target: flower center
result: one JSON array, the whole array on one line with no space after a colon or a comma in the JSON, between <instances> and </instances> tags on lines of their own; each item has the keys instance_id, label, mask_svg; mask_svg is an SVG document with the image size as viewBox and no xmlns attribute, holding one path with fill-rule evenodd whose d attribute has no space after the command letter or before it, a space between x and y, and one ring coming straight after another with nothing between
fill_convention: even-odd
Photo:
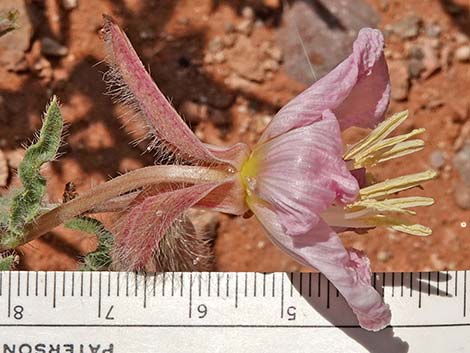
<instances>
[{"instance_id":1,"label":"flower center","mask_svg":"<svg viewBox=\"0 0 470 353\"><path fill-rule=\"evenodd\" d=\"M244 163L241 168L240 174L247 198L252 197L254 192L256 188L257 181L256 180L259 170L259 162L257 157L255 153L252 153L248 159Z\"/></svg>"}]
</instances>

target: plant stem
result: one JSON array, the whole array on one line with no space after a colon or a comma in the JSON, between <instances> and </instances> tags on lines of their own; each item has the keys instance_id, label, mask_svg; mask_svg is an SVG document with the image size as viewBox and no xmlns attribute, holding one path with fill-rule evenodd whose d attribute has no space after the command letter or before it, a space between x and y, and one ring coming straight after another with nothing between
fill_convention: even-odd
<instances>
[{"instance_id":1,"label":"plant stem","mask_svg":"<svg viewBox=\"0 0 470 353\"><path fill-rule=\"evenodd\" d=\"M211 168L191 166L184 166L164 165L141 168L118 177L95 187L74 199L59 206L40 216L32 223L25 227L25 236L22 243L30 242L63 223L90 210L122 194L145 186L158 184L164 182L169 183L189 183L193 184L207 182L221 181L229 176L230 172Z\"/></svg>"}]
</instances>

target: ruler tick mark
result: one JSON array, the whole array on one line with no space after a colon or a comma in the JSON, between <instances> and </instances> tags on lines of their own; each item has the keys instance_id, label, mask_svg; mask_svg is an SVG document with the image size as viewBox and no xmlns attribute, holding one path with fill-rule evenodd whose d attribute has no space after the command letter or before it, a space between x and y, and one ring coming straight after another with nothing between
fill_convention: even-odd
<instances>
[{"instance_id":1,"label":"ruler tick mark","mask_svg":"<svg viewBox=\"0 0 470 353\"><path fill-rule=\"evenodd\" d=\"M300 276L299 282L299 287L300 295L303 296L303 274L301 271Z\"/></svg>"},{"instance_id":2,"label":"ruler tick mark","mask_svg":"<svg viewBox=\"0 0 470 353\"><path fill-rule=\"evenodd\" d=\"M238 272L236 272L235 275L235 308L238 308Z\"/></svg>"},{"instance_id":3,"label":"ruler tick mark","mask_svg":"<svg viewBox=\"0 0 470 353\"><path fill-rule=\"evenodd\" d=\"M396 273L392 272L392 297L394 297L395 293L395 274Z\"/></svg>"},{"instance_id":4,"label":"ruler tick mark","mask_svg":"<svg viewBox=\"0 0 470 353\"><path fill-rule=\"evenodd\" d=\"M212 296L211 295L211 272L209 272L208 278L207 289L208 297Z\"/></svg>"},{"instance_id":5,"label":"ruler tick mark","mask_svg":"<svg viewBox=\"0 0 470 353\"><path fill-rule=\"evenodd\" d=\"M108 271L107 284L107 296L110 297L111 295L111 273L112 272Z\"/></svg>"},{"instance_id":6,"label":"ruler tick mark","mask_svg":"<svg viewBox=\"0 0 470 353\"><path fill-rule=\"evenodd\" d=\"M254 280L252 281L254 282L253 285L253 296L256 297L257 295L257 273L255 272L254 271L253 276Z\"/></svg>"},{"instance_id":7,"label":"ruler tick mark","mask_svg":"<svg viewBox=\"0 0 470 353\"><path fill-rule=\"evenodd\" d=\"M410 297L414 296L413 295L413 274L414 273L410 272L410 278L409 282L410 288Z\"/></svg>"},{"instance_id":8,"label":"ruler tick mark","mask_svg":"<svg viewBox=\"0 0 470 353\"><path fill-rule=\"evenodd\" d=\"M171 272L171 297L174 297L175 281L175 273L173 272Z\"/></svg>"},{"instance_id":9,"label":"ruler tick mark","mask_svg":"<svg viewBox=\"0 0 470 353\"><path fill-rule=\"evenodd\" d=\"M102 283L102 279L101 272L99 272L98 275L98 318L101 318L101 304L102 306L101 299L101 295Z\"/></svg>"},{"instance_id":10,"label":"ruler tick mark","mask_svg":"<svg viewBox=\"0 0 470 353\"><path fill-rule=\"evenodd\" d=\"M428 272L428 289L427 291L429 297L431 293L431 272Z\"/></svg>"},{"instance_id":11,"label":"ruler tick mark","mask_svg":"<svg viewBox=\"0 0 470 353\"><path fill-rule=\"evenodd\" d=\"M405 274L401 273L400 284L400 292L401 290L400 294L402 298L404 294L404 275Z\"/></svg>"},{"instance_id":12,"label":"ruler tick mark","mask_svg":"<svg viewBox=\"0 0 470 353\"><path fill-rule=\"evenodd\" d=\"M327 309L331 308L330 307L330 282L331 281L327 280Z\"/></svg>"},{"instance_id":13,"label":"ruler tick mark","mask_svg":"<svg viewBox=\"0 0 470 353\"><path fill-rule=\"evenodd\" d=\"M164 273L166 272L162 273L162 297L166 296L165 295L165 289L166 277L166 273Z\"/></svg>"},{"instance_id":14,"label":"ruler tick mark","mask_svg":"<svg viewBox=\"0 0 470 353\"><path fill-rule=\"evenodd\" d=\"M262 294L264 298L266 295L266 272L263 272L263 290Z\"/></svg>"},{"instance_id":15,"label":"ruler tick mark","mask_svg":"<svg viewBox=\"0 0 470 353\"><path fill-rule=\"evenodd\" d=\"M446 271L446 289L445 296L447 297L449 294L448 288L449 286L449 278L448 271Z\"/></svg>"},{"instance_id":16,"label":"ruler tick mark","mask_svg":"<svg viewBox=\"0 0 470 353\"><path fill-rule=\"evenodd\" d=\"M47 297L48 281L47 283L48 279L48 272L46 272L48 271L44 272L44 296Z\"/></svg>"},{"instance_id":17,"label":"ruler tick mark","mask_svg":"<svg viewBox=\"0 0 470 353\"><path fill-rule=\"evenodd\" d=\"M35 275L35 296L38 296L38 292L39 286L38 288L39 276L39 272L36 272Z\"/></svg>"},{"instance_id":18,"label":"ruler tick mark","mask_svg":"<svg viewBox=\"0 0 470 353\"><path fill-rule=\"evenodd\" d=\"M80 295L82 298L84 291L84 274L82 271L80 274Z\"/></svg>"},{"instance_id":19,"label":"ruler tick mark","mask_svg":"<svg viewBox=\"0 0 470 353\"><path fill-rule=\"evenodd\" d=\"M147 306L147 274L148 273L144 272L144 286L143 290L144 292L143 307L146 308Z\"/></svg>"},{"instance_id":20,"label":"ruler tick mark","mask_svg":"<svg viewBox=\"0 0 470 353\"><path fill-rule=\"evenodd\" d=\"M276 291L275 285L276 275L274 272L272 275L272 297L275 297L275 289Z\"/></svg>"},{"instance_id":21,"label":"ruler tick mark","mask_svg":"<svg viewBox=\"0 0 470 353\"><path fill-rule=\"evenodd\" d=\"M317 285L317 296L320 297L321 293L321 274L319 273L317 273L318 282Z\"/></svg>"},{"instance_id":22,"label":"ruler tick mark","mask_svg":"<svg viewBox=\"0 0 470 353\"><path fill-rule=\"evenodd\" d=\"M154 273L153 276L153 297L157 296L156 295L156 273Z\"/></svg>"},{"instance_id":23,"label":"ruler tick mark","mask_svg":"<svg viewBox=\"0 0 470 353\"><path fill-rule=\"evenodd\" d=\"M229 298L229 289L230 287L229 282L230 278L230 274L227 273L226 278L226 297Z\"/></svg>"},{"instance_id":24,"label":"ruler tick mark","mask_svg":"<svg viewBox=\"0 0 470 353\"><path fill-rule=\"evenodd\" d=\"M422 272L419 272L419 277L418 288L419 296L418 307L421 308L422 291Z\"/></svg>"},{"instance_id":25,"label":"ruler tick mark","mask_svg":"<svg viewBox=\"0 0 470 353\"><path fill-rule=\"evenodd\" d=\"M138 295L138 273L136 272L134 272L134 296L137 297Z\"/></svg>"},{"instance_id":26,"label":"ruler tick mark","mask_svg":"<svg viewBox=\"0 0 470 353\"><path fill-rule=\"evenodd\" d=\"M120 295L120 272L117 273L116 288L116 296L119 297Z\"/></svg>"},{"instance_id":27,"label":"ruler tick mark","mask_svg":"<svg viewBox=\"0 0 470 353\"><path fill-rule=\"evenodd\" d=\"M12 272L10 271L8 275L8 306L7 311L8 309L8 318L12 317L11 316L11 292L12 282L11 278L12 276Z\"/></svg>"},{"instance_id":28,"label":"ruler tick mark","mask_svg":"<svg viewBox=\"0 0 470 353\"><path fill-rule=\"evenodd\" d=\"M467 271L464 271L464 290L463 307L463 316L466 317L466 303L467 285Z\"/></svg>"},{"instance_id":29,"label":"ruler tick mark","mask_svg":"<svg viewBox=\"0 0 470 353\"><path fill-rule=\"evenodd\" d=\"M245 297L249 296L248 295L248 274L249 273L245 272L245 278L244 293Z\"/></svg>"},{"instance_id":30,"label":"ruler tick mark","mask_svg":"<svg viewBox=\"0 0 470 353\"><path fill-rule=\"evenodd\" d=\"M458 273L457 271L453 272L455 273L455 282L454 295L457 296L458 294Z\"/></svg>"},{"instance_id":31,"label":"ruler tick mark","mask_svg":"<svg viewBox=\"0 0 470 353\"><path fill-rule=\"evenodd\" d=\"M129 272L126 272L126 285L125 296L128 297L129 295Z\"/></svg>"},{"instance_id":32,"label":"ruler tick mark","mask_svg":"<svg viewBox=\"0 0 470 353\"><path fill-rule=\"evenodd\" d=\"M17 272L17 297L20 297L21 293L21 272Z\"/></svg>"},{"instance_id":33,"label":"ruler tick mark","mask_svg":"<svg viewBox=\"0 0 470 353\"><path fill-rule=\"evenodd\" d=\"M26 284L26 296L29 296L30 286L30 273L31 272L27 271ZM1 276L0 278L0 288L1 286ZM0 290L0 296L1 294L1 288Z\"/></svg>"},{"instance_id":34,"label":"ruler tick mark","mask_svg":"<svg viewBox=\"0 0 470 353\"><path fill-rule=\"evenodd\" d=\"M58 272L54 271L53 282L53 308L56 308L56 289L57 285L56 287L57 281L57 273Z\"/></svg>"},{"instance_id":35,"label":"ruler tick mark","mask_svg":"<svg viewBox=\"0 0 470 353\"><path fill-rule=\"evenodd\" d=\"M72 272L72 278L71 293L72 298L75 294L75 272Z\"/></svg>"},{"instance_id":36,"label":"ruler tick mark","mask_svg":"<svg viewBox=\"0 0 470 353\"><path fill-rule=\"evenodd\" d=\"M290 272L290 297L294 296L293 295L294 284L293 286L294 279L294 273L292 272Z\"/></svg>"},{"instance_id":37,"label":"ruler tick mark","mask_svg":"<svg viewBox=\"0 0 470 353\"><path fill-rule=\"evenodd\" d=\"M283 273L281 273L281 306L281 319L284 318L284 280L285 274Z\"/></svg>"},{"instance_id":38,"label":"ruler tick mark","mask_svg":"<svg viewBox=\"0 0 470 353\"><path fill-rule=\"evenodd\" d=\"M188 315L190 319L192 316L192 288L193 284L192 273L191 271L189 275L190 277L189 294L189 311Z\"/></svg>"},{"instance_id":39,"label":"ruler tick mark","mask_svg":"<svg viewBox=\"0 0 470 353\"><path fill-rule=\"evenodd\" d=\"M313 273L309 272L309 282L308 286L309 290L308 295L310 298L312 295L312 274Z\"/></svg>"},{"instance_id":40,"label":"ruler tick mark","mask_svg":"<svg viewBox=\"0 0 470 353\"><path fill-rule=\"evenodd\" d=\"M66 295L66 274L65 270L62 274L62 296L65 297Z\"/></svg>"},{"instance_id":41,"label":"ruler tick mark","mask_svg":"<svg viewBox=\"0 0 470 353\"><path fill-rule=\"evenodd\" d=\"M93 291L93 272L90 272L89 279L89 296L92 297Z\"/></svg>"},{"instance_id":42,"label":"ruler tick mark","mask_svg":"<svg viewBox=\"0 0 470 353\"><path fill-rule=\"evenodd\" d=\"M183 273L181 273L180 276L180 296L183 297L184 280L184 278Z\"/></svg>"},{"instance_id":43,"label":"ruler tick mark","mask_svg":"<svg viewBox=\"0 0 470 353\"><path fill-rule=\"evenodd\" d=\"M198 282L198 296L201 297L202 295L202 273L199 273L198 278L197 276Z\"/></svg>"}]
</instances>

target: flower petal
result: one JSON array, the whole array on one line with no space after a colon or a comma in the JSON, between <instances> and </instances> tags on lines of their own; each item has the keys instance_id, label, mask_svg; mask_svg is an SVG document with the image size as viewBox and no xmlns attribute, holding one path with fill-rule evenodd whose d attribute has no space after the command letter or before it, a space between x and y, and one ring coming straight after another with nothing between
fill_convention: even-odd
<instances>
[{"instance_id":1,"label":"flower petal","mask_svg":"<svg viewBox=\"0 0 470 353\"><path fill-rule=\"evenodd\" d=\"M368 330L376 331L385 327L390 323L391 315L388 305L384 304L382 298L371 285L371 273L368 259L364 254L354 249L350 250L345 249L338 235L322 220L318 222L317 226L308 233L294 237L286 235L280 222L275 213L265 205L257 202L251 202L249 206L264 227L273 243L299 262L310 267L314 267L325 275L343 296L356 315L361 326Z\"/></svg>"},{"instance_id":2,"label":"flower petal","mask_svg":"<svg viewBox=\"0 0 470 353\"><path fill-rule=\"evenodd\" d=\"M143 268L147 264L157 248L161 239L172 225L183 212L194 205L221 184L216 182L193 185L192 186L172 191L164 191L155 195L150 196L143 194L135 199L129 211L122 215L117 226L116 237L116 244L113 256L116 262L126 270L138 270Z\"/></svg>"},{"instance_id":3,"label":"flower petal","mask_svg":"<svg viewBox=\"0 0 470 353\"><path fill-rule=\"evenodd\" d=\"M255 160L257 170L252 179L248 183L248 192L265 201L272 205L288 235L294 236L308 232L316 225L320 218L320 214L335 202L343 204L354 201L359 191L359 187L357 181L349 171L346 164L342 158L342 142L338 123L332 111L325 111L320 120L307 126L295 129L268 141L255 148L251 158Z\"/></svg>"},{"instance_id":4,"label":"flower petal","mask_svg":"<svg viewBox=\"0 0 470 353\"><path fill-rule=\"evenodd\" d=\"M335 112L340 122L341 129L343 130L351 126L366 127L373 127L382 120L390 99L390 87L388 71L383 52L384 40L380 31L366 28L360 31L353 47L353 53L326 76L316 82L302 93L293 99L277 113L261 137L261 141L265 141L293 129L311 124L321 118L321 113L325 110L329 109Z\"/></svg>"},{"instance_id":5,"label":"flower petal","mask_svg":"<svg viewBox=\"0 0 470 353\"><path fill-rule=\"evenodd\" d=\"M114 88L110 91L121 100L137 108L145 120L145 124L151 135L159 141L155 144L164 147L166 152L175 153L183 160L191 162L202 162L206 164L217 164L228 163L237 168L248 154L248 147L241 143L228 148L216 147L203 144L192 132L161 92L144 67L126 35L110 17L105 16L105 24L103 30L108 55L107 60L112 69L108 78L109 84Z\"/></svg>"}]
</instances>

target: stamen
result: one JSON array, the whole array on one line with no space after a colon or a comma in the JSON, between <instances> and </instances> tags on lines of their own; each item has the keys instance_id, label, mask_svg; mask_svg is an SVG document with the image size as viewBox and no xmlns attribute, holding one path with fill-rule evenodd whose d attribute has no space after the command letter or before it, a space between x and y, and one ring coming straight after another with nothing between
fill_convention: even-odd
<instances>
[{"instance_id":1,"label":"stamen","mask_svg":"<svg viewBox=\"0 0 470 353\"><path fill-rule=\"evenodd\" d=\"M377 199L379 200L389 195L412 188L418 186L423 182L431 180L435 178L437 174L434 170L429 170L424 172L403 176L381 182L364 188L360 190L360 195L361 199Z\"/></svg>"},{"instance_id":2,"label":"stamen","mask_svg":"<svg viewBox=\"0 0 470 353\"><path fill-rule=\"evenodd\" d=\"M344 158L346 160L354 159L357 154L374 145L378 142L383 140L391 133L402 123L405 121L408 116L408 111L404 111L399 113L398 113L387 119L380 124L365 138L354 145L345 153Z\"/></svg>"}]
</instances>

